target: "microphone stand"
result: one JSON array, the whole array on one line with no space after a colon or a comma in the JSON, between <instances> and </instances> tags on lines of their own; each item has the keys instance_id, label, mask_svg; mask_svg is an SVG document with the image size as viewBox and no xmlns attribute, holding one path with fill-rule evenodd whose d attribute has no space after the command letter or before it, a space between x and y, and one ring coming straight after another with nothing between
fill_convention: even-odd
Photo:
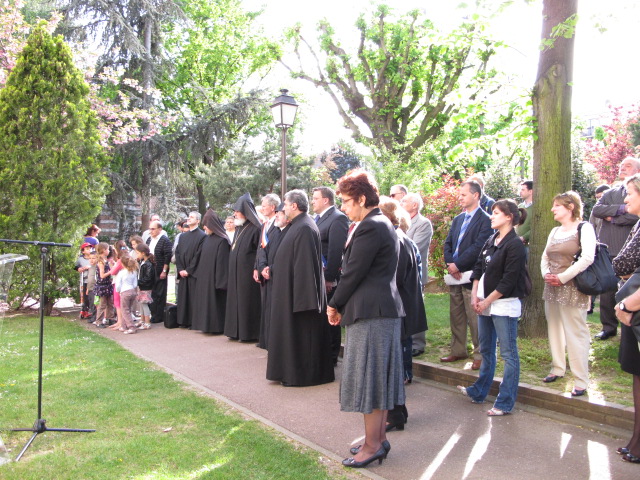
<instances>
[{"instance_id":1,"label":"microphone stand","mask_svg":"<svg viewBox=\"0 0 640 480\"><path fill-rule=\"evenodd\" d=\"M0 242L8 243L27 244L40 247L41 267L40 292L39 313L40 317L39 338L38 386L37 413L37 418L31 428L19 428L10 430L15 432L24 431L28 431L33 432L33 434L22 449L16 458L16 462L20 460L26 451L38 435L47 431L66 432L82 432L84 433L95 432L95 429L48 428L46 424L46 420L42 418L42 388L43 366L44 323L45 279L45 274L46 262L49 250L48 247L72 247L72 244L62 243L14 240L0 239Z\"/></svg>"}]
</instances>

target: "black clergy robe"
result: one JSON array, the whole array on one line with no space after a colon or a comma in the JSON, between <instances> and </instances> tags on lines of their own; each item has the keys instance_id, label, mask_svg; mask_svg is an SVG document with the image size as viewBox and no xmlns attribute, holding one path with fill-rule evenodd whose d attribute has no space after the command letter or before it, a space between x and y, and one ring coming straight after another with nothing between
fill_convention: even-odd
<instances>
[{"instance_id":1,"label":"black clergy robe","mask_svg":"<svg viewBox=\"0 0 640 480\"><path fill-rule=\"evenodd\" d=\"M195 275L197 279L195 291L195 307L192 316L192 323L191 328L206 333L223 333L225 322L226 304L230 247L226 238L213 234L206 237L202 244L201 252Z\"/></svg>"},{"instance_id":2,"label":"black clergy robe","mask_svg":"<svg viewBox=\"0 0 640 480\"><path fill-rule=\"evenodd\" d=\"M264 349L268 349L268 339L270 319L270 313L271 298L273 293L272 284L272 280L268 280L262 279L261 287L262 303L262 308L259 339L258 346ZM269 234L269 242L267 246L258 250L256 265L260 274L265 267L270 266L281 241L283 237L288 231L288 225L285 229L281 230L277 227Z\"/></svg>"},{"instance_id":3,"label":"black clergy robe","mask_svg":"<svg viewBox=\"0 0 640 480\"><path fill-rule=\"evenodd\" d=\"M279 381L288 386L310 386L331 382L335 379L330 347L330 332L326 316L322 313L326 303L326 293L321 252L320 238L316 224L306 213L301 213L293 219L275 254L271 271L273 291L268 342L269 351L266 376L268 380Z\"/></svg>"},{"instance_id":4,"label":"black clergy robe","mask_svg":"<svg viewBox=\"0 0 640 480\"><path fill-rule=\"evenodd\" d=\"M188 232L183 232L175 252L176 260L176 268L178 273L184 269L190 274L186 277L180 277L180 286L178 290L177 305L177 321L180 327L190 327L192 323L192 318L195 306L196 271L200 257L202 244L206 236L203 230L197 228Z\"/></svg>"},{"instance_id":5,"label":"black clergy robe","mask_svg":"<svg viewBox=\"0 0 640 480\"><path fill-rule=\"evenodd\" d=\"M234 240L229 257L229 272L226 313L224 333L228 337L242 341L248 341L257 340L259 336L261 309L261 303L260 284L253 279L253 273L257 251L260 241L260 229L248 221L243 226L236 229Z\"/></svg>"}]
</instances>

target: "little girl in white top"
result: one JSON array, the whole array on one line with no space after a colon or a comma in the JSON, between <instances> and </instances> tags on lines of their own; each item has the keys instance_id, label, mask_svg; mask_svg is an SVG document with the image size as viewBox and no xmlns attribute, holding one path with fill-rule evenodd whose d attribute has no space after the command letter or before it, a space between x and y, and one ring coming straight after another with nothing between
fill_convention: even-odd
<instances>
[{"instance_id":1,"label":"little girl in white top","mask_svg":"<svg viewBox=\"0 0 640 480\"><path fill-rule=\"evenodd\" d=\"M137 273L138 265L135 259L124 253L120 259L121 263L124 268L117 274L115 285L116 290L120 295L120 299L123 325L119 330L127 334L135 334L137 330L133 323L133 319L131 314L138 292L138 277Z\"/></svg>"}]
</instances>

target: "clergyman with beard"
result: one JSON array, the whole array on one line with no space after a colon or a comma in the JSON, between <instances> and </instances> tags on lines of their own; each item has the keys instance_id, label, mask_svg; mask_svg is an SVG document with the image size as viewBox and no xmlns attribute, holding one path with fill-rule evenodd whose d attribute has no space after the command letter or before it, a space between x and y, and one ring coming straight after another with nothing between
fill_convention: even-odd
<instances>
[{"instance_id":1,"label":"clergyman with beard","mask_svg":"<svg viewBox=\"0 0 640 480\"><path fill-rule=\"evenodd\" d=\"M239 198L234 206L234 213L236 228L229 258L229 269L226 316L224 333L228 338L244 341L256 341L259 336L261 311L261 302L260 285L253 279L253 274L257 250L260 244L260 234L262 225L257 214L254 204L248 192Z\"/></svg>"},{"instance_id":2,"label":"clergyman with beard","mask_svg":"<svg viewBox=\"0 0 640 480\"><path fill-rule=\"evenodd\" d=\"M285 386L308 386L324 384L334 380L334 371L330 348L330 330L323 311L326 305L326 292L323 268L321 242L317 225L308 214L309 204L307 195L301 190L292 190L285 195L284 206L285 215L291 223L276 252L271 269L274 293L272 297L269 336L269 351L266 376L268 380L279 381Z\"/></svg>"}]
</instances>

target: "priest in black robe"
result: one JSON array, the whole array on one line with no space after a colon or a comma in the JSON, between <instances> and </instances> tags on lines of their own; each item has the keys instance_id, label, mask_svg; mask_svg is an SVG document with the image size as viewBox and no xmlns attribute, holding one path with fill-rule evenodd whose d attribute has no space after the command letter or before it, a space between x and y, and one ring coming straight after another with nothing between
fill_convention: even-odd
<instances>
[{"instance_id":1,"label":"priest in black robe","mask_svg":"<svg viewBox=\"0 0 640 480\"><path fill-rule=\"evenodd\" d=\"M269 236L269 240L265 249L258 250L257 263L262 281L262 312L258 347L268 350L268 340L273 292L270 272L272 263L280 243L287 231L290 223L287 219L283 211L284 203L281 203L276 209L276 217L274 222L275 228Z\"/></svg>"},{"instance_id":2,"label":"priest in black robe","mask_svg":"<svg viewBox=\"0 0 640 480\"><path fill-rule=\"evenodd\" d=\"M200 213L195 211L190 213L186 222L190 229L188 232L183 232L175 252L176 260L176 269L177 273L180 277L180 287L178 291L177 304L177 321L179 326L186 328L190 327L192 323L192 318L195 307L195 291L197 279L195 276L200 257L202 244L206 236L203 230L198 227L201 219Z\"/></svg>"},{"instance_id":3,"label":"priest in black robe","mask_svg":"<svg viewBox=\"0 0 640 480\"><path fill-rule=\"evenodd\" d=\"M230 338L242 341L256 341L259 336L261 311L261 303L260 284L256 282L253 275L257 251L260 241L261 224L249 192L240 197L234 206L234 213L236 228L229 258L229 270L226 313L224 334Z\"/></svg>"},{"instance_id":4,"label":"priest in black robe","mask_svg":"<svg viewBox=\"0 0 640 480\"><path fill-rule=\"evenodd\" d=\"M291 223L276 252L271 269L274 293L272 299L268 346L267 380L280 381L284 386L307 386L323 384L334 381L334 371L330 348L330 336L329 325L322 313L326 303L326 291L324 278L320 235L315 223L307 213L309 205L308 197L302 190L292 190L285 195L284 212Z\"/></svg>"},{"instance_id":5,"label":"priest in black robe","mask_svg":"<svg viewBox=\"0 0 640 480\"><path fill-rule=\"evenodd\" d=\"M195 272L196 282L195 308L192 317L192 330L199 330L205 333L220 334L224 332L229 262L230 243L222 221L213 210L209 209L203 217L203 226L206 236L202 244L200 258Z\"/></svg>"}]
</instances>

